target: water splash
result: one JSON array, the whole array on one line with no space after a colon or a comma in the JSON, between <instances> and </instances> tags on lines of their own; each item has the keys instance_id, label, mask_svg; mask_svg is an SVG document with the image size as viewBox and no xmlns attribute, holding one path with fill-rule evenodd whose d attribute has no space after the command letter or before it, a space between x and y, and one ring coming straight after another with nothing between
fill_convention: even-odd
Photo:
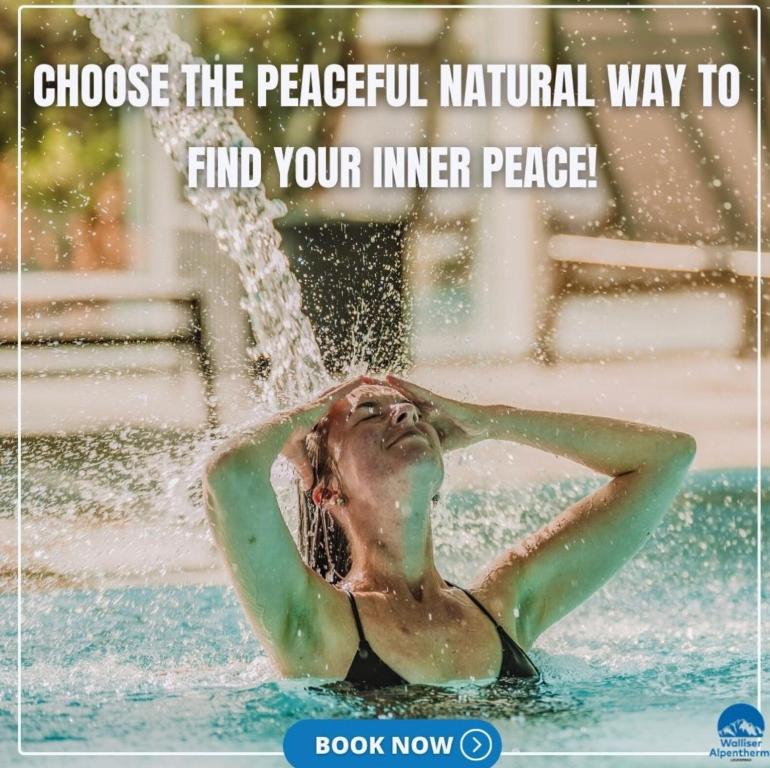
<instances>
[{"instance_id":1,"label":"water splash","mask_svg":"<svg viewBox=\"0 0 770 768\"><path fill-rule=\"evenodd\" d=\"M738 699L753 700L756 574L753 535L756 518L755 472L751 469L694 473L665 521L638 556L605 587L540 638L532 654L545 676L543 684L481 686L467 681L445 689L426 686L361 694L319 681L277 680L273 665L260 649L232 590L216 586L147 586L103 590L28 591L24 595L23 698L24 743L43 749L180 749L277 749L284 730L297 719L319 717L478 717L491 720L515 749L623 748L642 749L653 740L663 749L702 749L704 733L712 734L719 710ZM466 583L481 565L522 533L551 519L566 504L596 487L598 479L581 479L528 489L465 492L447 496L447 512L476 533L459 537L438 524L436 545L439 570L458 583ZM15 743L15 725L1 715L15 685L15 659L0 668L0 742ZM15 598L0 595L0 641L13 642L16 628L1 621ZM679 718L673 732L662 718Z\"/></svg>"},{"instance_id":2,"label":"water splash","mask_svg":"<svg viewBox=\"0 0 770 768\"><path fill-rule=\"evenodd\" d=\"M280 236L273 225L273 219L286 214L285 206L279 201L269 200L262 185L254 189L185 189L186 196L203 217L215 236L218 246L238 264L245 295L241 305L248 314L256 346L249 351L252 358L266 358L270 361L268 374L260 394L266 405L271 408L299 402L329 381L310 323L302 311L300 288L280 247ZM169 65L169 107L146 109L153 132L180 172L186 173L188 146L253 146L235 119L231 110L220 108L189 108L184 105L184 79L181 73L181 64L204 62L192 54L191 47L172 31L169 14L166 10L147 8L119 8L126 3L118 0L114 9L79 7L77 12L89 18L91 28L106 53L116 62L125 66L136 63Z\"/></svg>"}]
</instances>

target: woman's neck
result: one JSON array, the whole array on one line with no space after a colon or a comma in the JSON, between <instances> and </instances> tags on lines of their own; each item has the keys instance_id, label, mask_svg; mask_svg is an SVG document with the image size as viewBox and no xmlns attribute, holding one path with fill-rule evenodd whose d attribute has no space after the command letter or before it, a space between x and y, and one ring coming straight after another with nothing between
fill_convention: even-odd
<instances>
[{"instance_id":1,"label":"woman's neck","mask_svg":"<svg viewBox=\"0 0 770 768\"><path fill-rule=\"evenodd\" d=\"M407 514L397 514L387 528L354 532L350 535L352 568L344 581L362 591L380 591L416 600L420 602L436 593L444 584L434 564L430 516L427 503L424 512L415 513L414 508ZM382 519L381 512L357 518L375 520Z\"/></svg>"}]
</instances>

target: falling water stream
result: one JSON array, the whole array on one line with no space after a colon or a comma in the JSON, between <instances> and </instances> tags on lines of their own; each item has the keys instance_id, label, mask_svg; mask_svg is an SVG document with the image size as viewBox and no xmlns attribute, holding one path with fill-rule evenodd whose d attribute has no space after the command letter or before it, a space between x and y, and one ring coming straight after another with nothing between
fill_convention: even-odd
<instances>
[{"instance_id":1,"label":"falling water stream","mask_svg":"<svg viewBox=\"0 0 770 768\"><path fill-rule=\"evenodd\" d=\"M251 189L185 189L190 202L202 215L221 249L238 264L245 295L241 304L248 314L256 346L249 353L269 359L269 372L261 395L269 407L298 402L328 381L312 329L301 308L300 288L280 247L280 237L271 221L285 213L285 205L267 198L264 186ZM118 63L127 66L136 63L163 63L169 66L169 107L146 109L154 135L182 174L186 174L188 146L252 146L250 141L235 119L231 110L222 108L189 108L184 103L184 80L181 64L204 61L193 56L190 45L173 32L168 11L148 8L83 8L77 11L89 18L91 27L105 52Z\"/></svg>"}]
</instances>

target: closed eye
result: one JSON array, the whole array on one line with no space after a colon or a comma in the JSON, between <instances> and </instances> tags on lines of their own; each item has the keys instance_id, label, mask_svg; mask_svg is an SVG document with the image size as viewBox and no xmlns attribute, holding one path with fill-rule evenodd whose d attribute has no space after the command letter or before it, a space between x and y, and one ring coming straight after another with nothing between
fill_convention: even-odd
<instances>
[{"instance_id":1,"label":"closed eye","mask_svg":"<svg viewBox=\"0 0 770 768\"><path fill-rule=\"evenodd\" d=\"M359 403L354 410L356 411L360 410L367 409L369 413L356 421L354 426L369 420L382 417L384 413L379 403L373 401L369 402ZM410 401L402 401L407 403ZM420 414L417 416L421 418Z\"/></svg>"}]
</instances>

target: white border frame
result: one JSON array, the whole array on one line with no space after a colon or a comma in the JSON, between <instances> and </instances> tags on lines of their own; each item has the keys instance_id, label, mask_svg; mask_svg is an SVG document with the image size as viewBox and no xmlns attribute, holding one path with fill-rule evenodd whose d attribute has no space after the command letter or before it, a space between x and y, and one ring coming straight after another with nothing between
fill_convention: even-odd
<instances>
[{"instance_id":1,"label":"white border frame","mask_svg":"<svg viewBox=\"0 0 770 768\"><path fill-rule=\"evenodd\" d=\"M757 338L757 410L756 526L757 548L756 560L757 576L757 695L756 708L761 711L762 697L762 500L761 496L762 414L761 396L762 392L762 314L761 307L762 285L762 131L761 107L762 99L762 13L758 4L597 4L585 5L563 4L428 4L408 5L396 3L358 4L205 4L151 4L143 3L119 5L107 4L46 4L21 4L17 10L17 751L20 756L172 756L185 757L284 756L283 751L263 752L250 751L218 752L149 751L140 752L23 751L21 735L22 687L21 664L22 577L21 566L21 327L22 223L21 80L22 68L21 45L22 12L26 9L104 9L115 8L128 9L191 10L209 7L219 9L384 9L399 9L432 8L446 10L468 9L590 10L594 9L625 10L665 9L678 10L741 10L753 9L757 15L757 139L756 150L757 172L756 196ZM707 757L709 752L577 751L502 751L501 757L579 756L658 757Z\"/></svg>"}]
</instances>

